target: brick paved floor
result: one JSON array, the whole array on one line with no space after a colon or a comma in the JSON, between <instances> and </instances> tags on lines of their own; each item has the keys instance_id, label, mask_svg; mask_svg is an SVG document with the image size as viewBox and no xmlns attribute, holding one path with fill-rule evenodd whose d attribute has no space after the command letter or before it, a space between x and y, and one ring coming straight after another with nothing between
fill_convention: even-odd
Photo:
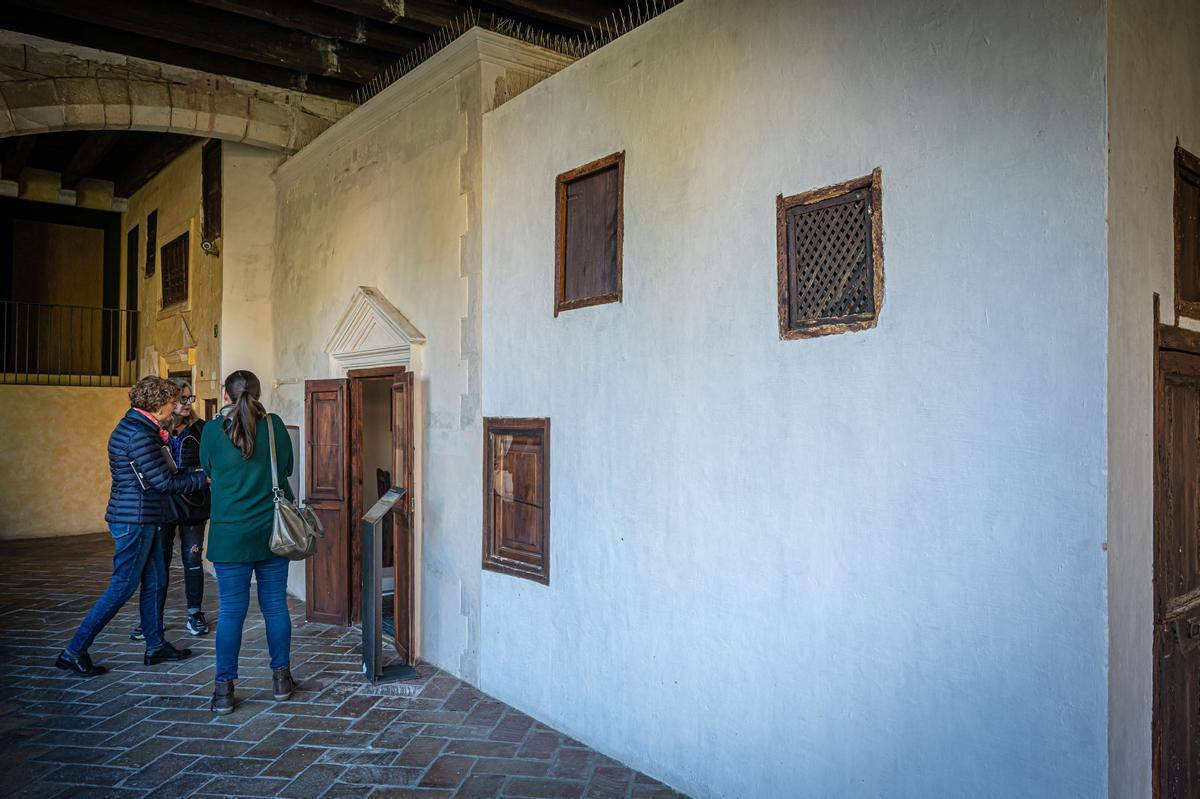
<instances>
[{"instance_id":1,"label":"brick paved floor","mask_svg":"<svg viewBox=\"0 0 1200 799\"><path fill-rule=\"evenodd\" d=\"M143 644L128 641L127 633L137 622L136 595L95 643L91 654L113 671L89 680L55 669L53 660L109 579L112 549L108 535L0 543L0 795L30 797L297 797L576 797L641 799L681 796L663 785L621 765L429 665L419 666L420 679L403 684L403 695L384 695L361 678L357 634L343 628L304 623L302 603L293 600L293 672L302 685L290 702L273 701L264 632L256 601L252 602L241 656L238 709L231 715L217 718L207 708L213 677L213 635L192 638L183 631L182 574L176 560L167 611L168 639L189 645L197 654L180 664L142 667ZM216 619L215 582L207 580L205 606L210 622Z\"/></svg>"}]
</instances>

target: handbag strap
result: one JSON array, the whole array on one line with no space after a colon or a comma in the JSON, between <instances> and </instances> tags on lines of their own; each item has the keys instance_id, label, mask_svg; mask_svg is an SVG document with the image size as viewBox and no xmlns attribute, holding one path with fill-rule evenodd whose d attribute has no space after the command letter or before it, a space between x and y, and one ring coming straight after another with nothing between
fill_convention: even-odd
<instances>
[{"instance_id":1,"label":"handbag strap","mask_svg":"<svg viewBox=\"0 0 1200 799\"><path fill-rule=\"evenodd\" d=\"M269 413L266 418L268 425L268 436L270 448L270 464L272 480L272 492L274 496L278 496L281 492L278 482L276 448L273 422Z\"/></svg>"}]
</instances>

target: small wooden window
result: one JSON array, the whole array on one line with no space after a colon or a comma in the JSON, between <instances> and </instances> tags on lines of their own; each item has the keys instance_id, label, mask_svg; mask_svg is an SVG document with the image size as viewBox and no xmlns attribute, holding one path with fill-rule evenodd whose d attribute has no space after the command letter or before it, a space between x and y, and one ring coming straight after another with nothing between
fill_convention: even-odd
<instances>
[{"instance_id":1,"label":"small wooden window","mask_svg":"<svg viewBox=\"0 0 1200 799\"><path fill-rule=\"evenodd\" d=\"M213 242L222 235L222 181L221 177L222 161L221 141L213 140L204 145L202 156L202 185L203 237L205 241Z\"/></svg>"},{"instance_id":2,"label":"small wooden window","mask_svg":"<svg viewBox=\"0 0 1200 799\"><path fill-rule=\"evenodd\" d=\"M155 274L157 247L157 210L149 212L146 222L146 247L145 270L145 277L149 278Z\"/></svg>"},{"instance_id":3,"label":"small wooden window","mask_svg":"<svg viewBox=\"0 0 1200 799\"><path fill-rule=\"evenodd\" d=\"M187 302L189 277L189 233L186 231L162 247L163 268L162 273L162 304L164 308Z\"/></svg>"},{"instance_id":4,"label":"small wooden window","mask_svg":"<svg viewBox=\"0 0 1200 799\"><path fill-rule=\"evenodd\" d=\"M777 232L778 310L781 339L804 338L875 327L883 298L881 174L877 168L872 175L797 195L777 198Z\"/></svg>"},{"instance_id":5,"label":"small wooden window","mask_svg":"<svg viewBox=\"0 0 1200 799\"><path fill-rule=\"evenodd\" d=\"M550 419L542 419L484 418L484 506L483 569L524 577L549 584L549 455Z\"/></svg>"},{"instance_id":6,"label":"small wooden window","mask_svg":"<svg viewBox=\"0 0 1200 799\"><path fill-rule=\"evenodd\" d=\"M1175 270L1176 304L1178 313L1194 318L1200 318L1200 158L1177 146L1175 152L1174 229L1175 243Z\"/></svg>"},{"instance_id":7,"label":"small wooden window","mask_svg":"<svg viewBox=\"0 0 1200 799\"><path fill-rule=\"evenodd\" d=\"M561 311L622 300L623 178L624 152L608 156L558 176L556 184L556 227L555 316Z\"/></svg>"}]
</instances>

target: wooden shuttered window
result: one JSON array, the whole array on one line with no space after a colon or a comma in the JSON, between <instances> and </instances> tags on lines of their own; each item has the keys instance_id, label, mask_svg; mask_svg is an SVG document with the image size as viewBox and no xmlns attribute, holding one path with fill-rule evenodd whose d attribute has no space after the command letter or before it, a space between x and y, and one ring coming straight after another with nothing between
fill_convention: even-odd
<instances>
[{"instance_id":1,"label":"wooden shuttered window","mask_svg":"<svg viewBox=\"0 0 1200 799\"><path fill-rule=\"evenodd\" d=\"M202 156L202 191L203 239L211 243L222 236L222 155L221 142L213 139L204 146Z\"/></svg>"},{"instance_id":2,"label":"wooden shuttered window","mask_svg":"<svg viewBox=\"0 0 1200 799\"><path fill-rule=\"evenodd\" d=\"M1178 313L1194 318L1200 318L1200 158L1176 146L1175 155L1174 220L1176 305Z\"/></svg>"},{"instance_id":3,"label":"wooden shuttered window","mask_svg":"<svg viewBox=\"0 0 1200 799\"><path fill-rule=\"evenodd\" d=\"M157 250L157 210L149 212L146 221L146 245L145 268L145 277L152 277L155 273Z\"/></svg>"},{"instance_id":4,"label":"wooden shuttered window","mask_svg":"<svg viewBox=\"0 0 1200 799\"><path fill-rule=\"evenodd\" d=\"M550 419L485 418L483 569L524 577L549 584L549 459Z\"/></svg>"},{"instance_id":5,"label":"wooden shuttered window","mask_svg":"<svg viewBox=\"0 0 1200 799\"><path fill-rule=\"evenodd\" d=\"M624 152L611 155L560 175L556 182L556 230L555 315L564 310L611 302L620 302L622 298L623 192Z\"/></svg>"},{"instance_id":6,"label":"wooden shuttered window","mask_svg":"<svg viewBox=\"0 0 1200 799\"><path fill-rule=\"evenodd\" d=\"M876 169L872 175L789 197L777 197L777 234L778 310L781 339L805 338L874 327L883 299L882 215L880 170Z\"/></svg>"},{"instance_id":7,"label":"wooden shuttered window","mask_svg":"<svg viewBox=\"0 0 1200 799\"><path fill-rule=\"evenodd\" d=\"M188 302L189 272L190 236L186 231L162 247L162 307L167 307Z\"/></svg>"}]
</instances>

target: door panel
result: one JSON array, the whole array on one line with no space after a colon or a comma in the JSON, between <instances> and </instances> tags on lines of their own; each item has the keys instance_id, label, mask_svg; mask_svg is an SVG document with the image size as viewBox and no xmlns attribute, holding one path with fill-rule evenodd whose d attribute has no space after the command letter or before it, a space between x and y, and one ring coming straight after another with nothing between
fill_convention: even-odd
<instances>
[{"instance_id":1,"label":"door panel","mask_svg":"<svg viewBox=\"0 0 1200 799\"><path fill-rule=\"evenodd\" d=\"M394 585L393 606L395 625L394 647L405 663L412 663L412 640L414 596L413 523L414 496L413 467L415 454L413 430L413 400L414 384L411 371L396 376L392 389L393 439L394 460L392 473L396 484L407 490L399 509L392 514L394 534L392 540Z\"/></svg>"},{"instance_id":2,"label":"door panel","mask_svg":"<svg viewBox=\"0 0 1200 799\"><path fill-rule=\"evenodd\" d=\"M1154 752L1156 792L1157 799L1181 799L1200 795L1200 545L1200 389L1200 356L1166 351L1160 353L1156 408L1155 511L1155 631Z\"/></svg>"},{"instance_id":3,"label":"door panel","mask_svg":"<svg viewBox=\"0 0 1200 799\"><path fill-rule=\"evenodd\" d=\"M306 501L323 523L326 535L318 544L315 554L306 561L306 617L315 622L348 625L350 607L349 562L350 520L348 482L348 447L347 380L308 380L305 385L306 445Z\"/></svg>"}]
</instances>

